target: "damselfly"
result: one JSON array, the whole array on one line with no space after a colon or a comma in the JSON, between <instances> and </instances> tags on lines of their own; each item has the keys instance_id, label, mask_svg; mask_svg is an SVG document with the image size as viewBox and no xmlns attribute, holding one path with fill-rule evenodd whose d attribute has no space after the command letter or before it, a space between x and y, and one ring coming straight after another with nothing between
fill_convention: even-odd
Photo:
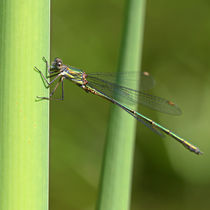
<instances>
[{"instance_id":1,"label":"damselfly","mask_svg":"<svg viewBox=\"0 0 210 210\"><path fill-rule=\"evenodd\" d=\"M138 103L146 106L152 109L174 115L182 114L180 108L172 102L156 96L151 95L142 91L143 90L153 87L153 81L148 72L143 72L141 78L141 86L140 91L135 90L124 86L118 85L113 79L113 75L104 73L87 74L83 71L79 69L70 66L64 65L60 58L55 58L55 59L51 66L49 66L47 60L43 58L46 64L49 74L46 78L43 73L36 67L36 69L41 75L48 85L49 88L55 81L59 80L50 94L50 97L37 97L40 99L53 99L52 97L61 82L62 88L62 97L56 100L64 100L64 90L63 83L64 79L68 79L80 87L87 92L97 95L113 103L120 107L152 130L160 135L166 134L172 137L179 142L186 148L192 152L198 154L202 154L198 147L193 145L184 139L145 116L132 109L120 102L122 100L126 100L130 102L134 102L138 99ZM52 81L48 82L47 77L55 77Z\"/></svg>"}]
</instances>

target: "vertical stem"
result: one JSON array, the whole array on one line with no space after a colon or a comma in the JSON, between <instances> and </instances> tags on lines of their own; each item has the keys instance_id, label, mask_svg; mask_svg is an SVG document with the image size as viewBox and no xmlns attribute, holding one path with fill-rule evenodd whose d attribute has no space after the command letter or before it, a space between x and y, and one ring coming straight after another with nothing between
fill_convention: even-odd
<instances>
[{"instance_id":1,"label":"vertical stem","mask_svg":"<svg viewBox=\"0 0 210 210\"><path fill-rule=\"evenodd\" d=\"M0 85L0 210L48 210L48 192L49 132L49 102L45 101L41 102L36 102L36 96L40 95L48 96L48 91L44 86L39 74L34 69L35 65L40 68L46 67L42 59L43 55L49 60L50 46L50 0L40 0L32 1L24 0L20 1L16 0L0 0L0 76L1 80Z\"/></svg>"},{"instance_id":2,"label":"vertical stem","mask_svg":"<svg viewBox=\"0 0 210 210\"><path fill-rule=\"evenodd\" d=\"M104 160L102 168L101 181L99 192L99 196L97 208L99 210L128 210L130 205L131 182L133 159L133 152L136 126L136 121L123 110L118 107L113 105L112 112L110 120L105 148ZM140 75L140 68L142 47L145 4L145 0L129 0L128 3L124 34L120 59L119 64L119 72L134 71L139 71ZM121 84L136 89L139 87L138 78L136 84L127 82L127 84ZM136 109L136 106L131 107Z\"/></svg>"}]
</instances>

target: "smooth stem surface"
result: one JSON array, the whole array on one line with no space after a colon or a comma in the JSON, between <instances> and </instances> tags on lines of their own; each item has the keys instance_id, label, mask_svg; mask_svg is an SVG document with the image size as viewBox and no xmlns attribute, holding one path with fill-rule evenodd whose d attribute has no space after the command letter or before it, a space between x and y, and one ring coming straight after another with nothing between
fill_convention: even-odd
<instances>
[{"instance_id":1,"label":"smooth stem surface","mask_svg":"<svg viewBox=\"0 0 210 210\"><path fill-rule=\"evenodd\" d=\"M35 64L38 68L45 69L45 64L42 60L43 55L49 60L50 46L50 0L40 0L32 1L24 0L20 1L16 0L0 0L0 76L1 80L0 85L0 210L48 210L48 165L49 155L48 149L49 141L49 101L36 102L36 96L40 95L48 96L48 91L43 84L40 76L34 69Z\"/></svg>"},{"instance_id":2,"label":"smooth stem surface","mask_svg":"<svg viewBox=\"0 0 210 210\"><path fill-rule=\"evenodd\" d=\"M97 209L100 210L128 210L130 205L131 182L133 159L136 120L123 110L113 104L112 111L108 131L103 164L102 168L101 183L99 191L99 197ZM142 47L145 4L145 0L129 0L128 3L126 21L119 68L119 72L134 71L139 71L140 75L140 67ZM137 78L135 83L130 83L122 84L119 80L119 84L136 89L139 87L138 80ZM135 106L130 108L136 108Z\"/></svg>"}]
</instances>

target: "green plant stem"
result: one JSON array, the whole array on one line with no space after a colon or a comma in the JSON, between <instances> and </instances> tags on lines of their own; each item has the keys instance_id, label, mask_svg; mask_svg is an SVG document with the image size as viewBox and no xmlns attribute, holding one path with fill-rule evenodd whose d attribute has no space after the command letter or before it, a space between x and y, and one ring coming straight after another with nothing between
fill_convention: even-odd
<instances>
[{"instance_id":1,"label":"green plant stem","mask_svg":"<svg viewBox=\"0 0 210 210\"><path fill-rule=\"evenodd\" d=\"M48 196L49 134L49 101L36 102L36 96L41 95L48 96L48 91L43 84L39 74L34 70L34 66L43 69L47 67L42 60L43 55L49 60L50 46L50 0L40 0L32 1L24 0L20 1L16 0L0 0L0 76L1 80L0 85L0 210L48 210Z\"/></svg>"},{"instance_id":2,"label":"green plant stem","mask_svg":"<svg viewBox=\"0 0 210 210\"><path fill-rule=\"evenodd\" d=\"M98 210L128 210L130 205L131 182L133 159L134 143L136 126L136 120L130 116L125 111L114 105L113 104L105 148L104 159L102 168L101 181L99 192L99 197L97 207ZM145 4L145 0L129 0L128 3L126 20L123 40L119 66L119 72L134 71L139 71L140 75L140 67L142 47ZM138 79L135 84L124 83L121 85L125 85L135 89L139 87ZM136 109L136 106L131 107Z\"/></svg>"}]
</instances>

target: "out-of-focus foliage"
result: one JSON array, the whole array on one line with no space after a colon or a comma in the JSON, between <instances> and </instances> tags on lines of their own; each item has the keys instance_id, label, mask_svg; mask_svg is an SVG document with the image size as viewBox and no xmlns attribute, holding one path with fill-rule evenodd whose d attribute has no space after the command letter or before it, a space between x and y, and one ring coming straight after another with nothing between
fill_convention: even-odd
<instances>
[{"instance_id":1,"label":"out-of-focus foliage","mask_svg":"<svg viewBox=\"0 0 210 210\"><path fill-rule=\"evenodd\" d=\"M210 157L209 128L210 121L209 100L210 84L210 35L210 3L204 0L200 1L180 0L175 1L159 0L154 1L148 0L145 27L142 69L151 73L156 81L156 86L150 93L175 101L182 109L184 115L177 117L170 116L139 107L140 111L198 146L204 152L204 156L197 156L187 151L178 143L169 137L163 139L138 123L138 129L136 141L132 199L131 210L148 209L207 209L210 204L208 197L210 193L210 173L208 161ZM68 81L65 81L65 98L64 102L52 101L51 106L50 181L50 210L86 210L93 209L96 201L98 184L107 124L109 115L109 103L100 98L86 93ZM83 1L62 0L58 1L54 0L52 4L52 19L51 58L61 57L65 63L82 69L87 72L116 72L123 26L125 6L125 1L116 0L102 1L91 0Z\"/></svg>"}]
</instances>

